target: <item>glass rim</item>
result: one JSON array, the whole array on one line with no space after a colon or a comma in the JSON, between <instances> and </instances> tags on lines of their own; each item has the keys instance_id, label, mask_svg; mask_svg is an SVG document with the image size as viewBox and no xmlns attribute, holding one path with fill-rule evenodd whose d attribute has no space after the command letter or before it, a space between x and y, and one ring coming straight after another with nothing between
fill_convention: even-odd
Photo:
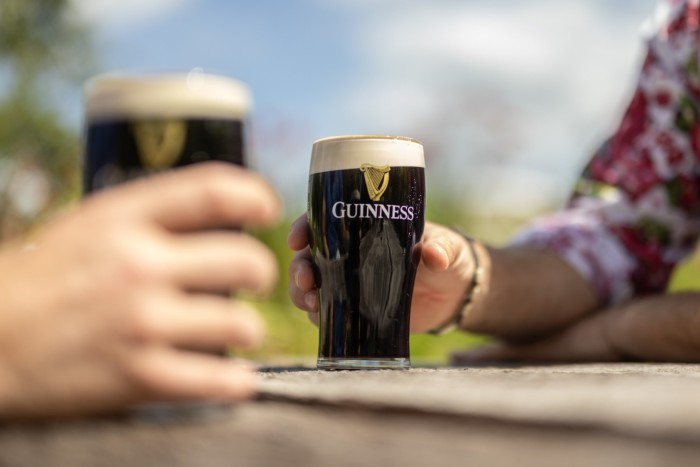
<instances>
[{"instance_id":1,"label":"glass rim","mask_svg":"<svg viewBox=\"0 0 700 467\"><path fill-rule=\"evenodd\" d=\"M375 140L398 141L413 143L422 146L424 145L420 140L413 138L404 136L375 134L348 134L346 135L341 135L325 137L317 139L312 143L315 145L319 143L364 140Z\"/></svg>"}]
</instances>

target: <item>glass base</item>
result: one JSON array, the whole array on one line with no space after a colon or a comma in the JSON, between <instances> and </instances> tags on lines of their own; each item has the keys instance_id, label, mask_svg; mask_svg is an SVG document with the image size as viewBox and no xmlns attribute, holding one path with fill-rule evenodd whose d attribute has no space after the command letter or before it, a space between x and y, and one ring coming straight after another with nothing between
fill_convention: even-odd
<instances>
[{"instance_id":1,"label":"glass base","mask_svg":"<svg viewBox=\"0 0 700 467\"><path fill-rule=\"evenodd\" d=\"M317 368L323 370L338 370L361 369L409 369L411 365L409 358L370 358L366 359L360 358L333 358L319 357L317 363Z\"/></svg>"}]
</instances>

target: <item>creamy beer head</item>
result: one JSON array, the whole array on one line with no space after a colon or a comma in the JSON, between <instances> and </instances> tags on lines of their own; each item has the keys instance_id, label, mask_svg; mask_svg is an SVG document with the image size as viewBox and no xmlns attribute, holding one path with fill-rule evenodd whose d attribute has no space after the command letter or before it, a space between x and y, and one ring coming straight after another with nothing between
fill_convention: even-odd
<instances>
[{"instance_id":1,"label":"creamy beer head","mask_svg":"<svg viewBox=\"0 0 700 467\"><path fill-rule=\"evenodd\" d=\"M310 174L329 171L353 169L360 168L362 164L369 163L376 166L425 167L423 147L420 142L412 138L397 136L367 135L347 135L324 138L315 141L313 145L310 170Z\"/></svg>"},{"instance_id":2,"label":"creamy beer head","mask_svg":"<svg viewBox=\"0 0 700 467\"><path fill-rule=\"evenodd\" d=\"M155 74L122 74L114 73L99 75L89 80L85 87L85 117L87 121L100 121L118 118L195 118L244 119L250 111L252 98L248 87L240 81L223 76L194 71L189 73Z\"/></svg>"}]
</instances>

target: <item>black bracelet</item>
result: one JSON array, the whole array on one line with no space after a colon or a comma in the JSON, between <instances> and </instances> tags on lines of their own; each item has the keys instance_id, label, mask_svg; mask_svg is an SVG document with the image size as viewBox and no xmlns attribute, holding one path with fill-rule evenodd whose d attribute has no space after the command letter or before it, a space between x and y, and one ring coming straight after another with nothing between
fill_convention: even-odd
<instances>
[{"instance_id":1,"label":"black bracelet","mask_svg":"<svg viewBox=\"0 0 700 467\"><path fill-rule=\"evenodd\" d=\"M453 229L465 239L469 248L471 254L474 267L474 271L465 298L449 321L440 326L428 331L428 334L435 335L441 335L458 328L480 289L480 286L483 280L484 271L481 265L473 243L473 239L463 233L457 229Z\"/></svg>"}]
</instances>

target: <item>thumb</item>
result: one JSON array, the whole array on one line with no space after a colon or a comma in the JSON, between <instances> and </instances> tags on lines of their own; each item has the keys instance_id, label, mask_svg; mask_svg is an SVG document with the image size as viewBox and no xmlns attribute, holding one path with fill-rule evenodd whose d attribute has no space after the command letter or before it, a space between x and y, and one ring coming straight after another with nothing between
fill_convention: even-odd
<instances>
[{"instance_id":1,"label":"thumb","mask_svg":"<svg viewBox=\"0 0 700 467\"><path fill-rule=\"evenodd\" d=\"M423 244L421 252L421 257L424 264L430 271L437 272L442 272L455 267L467 260L466 252L468 248L466 241L461 235L451 229L434 224L428 224L423 239Z\"/></svg>"}]
</instances>

